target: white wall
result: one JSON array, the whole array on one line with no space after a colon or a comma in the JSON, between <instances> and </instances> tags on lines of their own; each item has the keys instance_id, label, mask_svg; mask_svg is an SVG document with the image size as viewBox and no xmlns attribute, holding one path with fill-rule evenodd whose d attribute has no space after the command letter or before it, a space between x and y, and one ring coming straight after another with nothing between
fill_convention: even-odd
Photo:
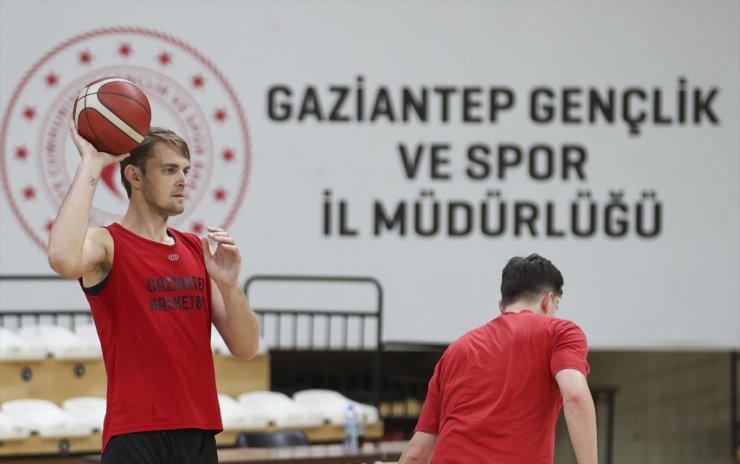
<instances>
[{"instance_id":1,"label":"white wall","mask_svg":"<svg viewBox=\"0 0 740 464\"><path fill-rule=\"evenodd\" d=\"M194 180L189 207L173 224L189 231L201 224L225 224L239 240L245 258L243 276L268 273L370 275L382 282L386 299L385 339L445 343L495 315L500 271L509 257L536 251L554 260L567 279L561 314L583 326L594 348L740 347L740 249L740 167L739 116L740 5L736 2L382 2L186 2L10 2L0 2L0 102L2 110L0 273L49 273L43 249L47 224L54 216L74 172L76 155L63 130L72 98L86 82L103 75L121 75L136 80L151 98L154 124L172 126L189 140L194 149ZM553 176L545 176L547 158L539 151L531 174L525 160L500 178L498 164L486 179L470 178L484 172L465 155L469 147L480 143L495 152L502 143L528 148L539 144L555 148ZM454 202L456 235L448 230L446 212L435 235L427 238L415 231L412 211L419 202L426 222L434 199L445 209ZM113 221L126 209L120 188L114 181L99 186L94 213L95 224ZM489 237L480 232L481 203L499 208L487 191L498 191L508 209L508 223L501 236ZM435 173L424 151L416 177L406 174L398 146L444 144ZM393 212L402 203L408 210L405 236L396 229L374 233L374 204ZM404 90L429 94L428 118L403 120L399 101ZM596 202L596 229L587 238L574 235L572 204L584 205ZM589 116L590 90L604 96L614 91L616 112L612 122ZM651 238L639 235L636 220L638 204L652 212L656 203L661 205L659 232ZM269 97L275 86L290 87L292 114L285 122ZM7 289L0 296L0 310L29 306L24 292ZM517 232L512 212L518 202L521 215L536 209L538 218ZM338 110L351 121L328 121L340 88L348 90L346 102ZM561 148L573 145L571 163L584 162L563 179ZM52 304L75 306L80 297L50 293ZM347 228L357 235L341 235L337 218L343 201ZM500 105L514 99L491 120L491 90ZM446 86L454 89L446 116L440 94ZM474 215L471 232L465 232L467 207ZM554 118L542 124L549 103L554 103ZM395 120L384 114L386 90ZM331 228L325 230L326 205L332 209ZM540 88L550 89L559 97L542 99ZM547 234L547 208L552 207L552 233ZM625 209L608 206L618 193ZM355 112L359 100L365 106L359 122ZM646 216L647 229L653 230L653 216ZM376 105L380 116L368 122ZM467 118L462 102L467 88ZM324 120L316 118L318 100ZM629 124L644 114L645 122Z\"/></svg>"}]
</instances>

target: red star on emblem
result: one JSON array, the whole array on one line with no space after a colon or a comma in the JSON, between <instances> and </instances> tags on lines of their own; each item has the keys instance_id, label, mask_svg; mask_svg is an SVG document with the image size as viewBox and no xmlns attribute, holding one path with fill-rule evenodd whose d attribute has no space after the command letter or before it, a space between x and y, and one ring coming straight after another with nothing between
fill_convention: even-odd
<instances>
[{"instance_id":1,"label":"red star on emblem","mask_svg":"<svg viewBox=\"0 0 740 464\"><path fill-rule=\"evenodd\" d=\"M205 79L201 75L197 75L192 78L192 83L193 87L198 88L203 88L205 83Z\"/></svg>"},{"instance_id":2,"label":"red star on emblem","mask_svg":"<svg viewBox=\"0 0 740 464\"><path fill-rule=\"evenodd\" d=\"M51 229L54 223L53 220L48 220L45 225L45 228L48 233Z\"/></svg>"},{"instance_id":3,"label":"red star on emblem","mask_svg":"<svg viewBox=\"0 0 740 464\"><path fill-rule=\"evenodd\" d=\"M230 149L227 149L222 152L222 156L225 161L230 162L234 160L235 156L234 152Z\"/></svg>"},{"instance_id":4,"label":"red star on emblem","mask_svg":"<svg viewBox=\"0 0 740 464\"><path fill-rule=\"evenodd\" d=\"M167 52L163 52L159 54L157 58L161 65L165 66L171 63L172 59L171 55Z\"/></svg>"},{"instance_id":5,"label":"red star on emblem","mask_svg":"<svg viewBox=\"0 0 740 464\"><path fill-rule=\"evenodd\" d=\"M90 64L92 61L92 54L88 51L87 50L79 53L79 62L82 64Z\"/></svg>"},{"instance_id":6,"label":"red star on emblem","mask_svg":"<svg viewBox=\"0 0 740 464\"><path fill-rule=\"evenodd\" d=\"M226 197L226 190L222 188L218 189L214 191L214 196L216 201L224 201Z\"/></svg>"},{"instance_id":7,"label":"red star on emblem","mask_svg":"<svg viewBox=\"0 0 740 464\"><path fill-rule=\"evenodd\" d=\"M28 150L24 147L18 147L17 149L16 147L15 155L17 159L25 160L28 156Z\"/></svg>"},{"instance_id":8,"label":"red star on emblem","mask_svg":"<svg viewBox=\"0 0 740 464\"><path fill-rule=\"evenodd\" d=\"M23 113L23 117L28 120L31 120L35 118L36 114L35 108L28 106L24 109Z\"/></svg>"},{"instance_id":9,"label":"red star on emblem","mask_svg":"<svg viewBox=\"0 0 740 464\"><path fill-rule=\"evenodd\" d=\"M50 72L45 78L47 85L47 86L52 87L58 84L59 80L59 76L56 74L52 72Z\"/></svg>"},{"instance_id":10,"label":"red star on emblem","mask_svg":"<svg viewBox=\"0 0 740 464\"><path fill-rule=\"evenodd\" d=\"M194 222L191 227L192 232L198 234L202 233L204 229L204 224L200 221L196 222Z\"/></svg>"},{"instance_id":11,"label":"red star on emblem","mask_svg":"<svg viewBox=\"0 0 740 464\"><path fill-rule=\"evenodd\" d=\"M36 194L36 192L34 188L30 186L29 186L23 189L23 195L26 200L30 200L35 198Z\"/></svg>"},{"instance_id":12,"label":"red star on emblem","mask_svg":"<svg viewBox=\"0 0 740 464\"><path fill-rule=\"evenodd\" d=\"M214 115L215 120L221 123L225 121L227 117L227 112L223 109L217 109Z\"/></svg>"},{"instance_id":13,"label":"red star on emblem","mask_svg":"<svg viewBox=\"0 0 740 464\"><path fill-rule=\"evenodd\" d=\"M132 49L130 44L123 43L119 46L118 50L118 54L126 58L132 53Z\"/></svg>"}]
</instances>

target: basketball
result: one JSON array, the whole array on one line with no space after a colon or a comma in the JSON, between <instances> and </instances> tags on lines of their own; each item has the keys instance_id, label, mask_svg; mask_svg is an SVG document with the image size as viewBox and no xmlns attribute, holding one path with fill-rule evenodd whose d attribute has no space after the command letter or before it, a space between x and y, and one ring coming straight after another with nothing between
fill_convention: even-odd
<instances>
[{"instance_id":1,"label":"basketball","mask_svg":"<svg viewBox=\"0 0 740 464\"><path fill-rule=\"evenodd\" d=\"M149 101L143 91L135 84L122 78L106 77L88 84L80 93L75 102L73 110L74 123L80 135L90 142L98 151L118 155L129 152L141 143L149 129L151 120L151 110Z\"/></svg>"}]
</instances>

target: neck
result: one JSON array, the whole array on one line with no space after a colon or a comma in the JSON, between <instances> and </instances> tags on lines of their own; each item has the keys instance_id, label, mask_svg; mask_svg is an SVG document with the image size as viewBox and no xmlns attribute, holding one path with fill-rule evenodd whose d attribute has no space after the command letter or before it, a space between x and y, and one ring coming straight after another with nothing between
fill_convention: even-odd
<instances>
[{"instance_id":1,"label":"neck","mask_svg":"<svg viewBox=\"0 0 740 464\"><path fill-rule=\"evenodd\" d=\"M150 210L136 207L133 201L129 205L127 211L120 224L130 231L140 236L153 241L168 244L172 243L172 239L167 233L167 221L168 217L153 213Z\"/></svg>"},{"instance_id":2,"label":"neck","mask_svg":"<svg viewBox=\"0 0 740 464\"><path fill-rule=\"evenodd\" d=\"M537 314L545 314L541 307L537 304L530 302L516 302L506 307L505 307L502 313L518 313L524 310L527 310Z\"/></svg>"}]
</instances>

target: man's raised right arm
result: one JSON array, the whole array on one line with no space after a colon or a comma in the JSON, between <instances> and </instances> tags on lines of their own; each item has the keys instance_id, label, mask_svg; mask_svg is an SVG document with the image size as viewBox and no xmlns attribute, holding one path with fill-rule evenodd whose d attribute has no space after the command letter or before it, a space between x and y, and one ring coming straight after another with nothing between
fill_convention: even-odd
<instances>
[{"instance_id":1,"label":"man's raised right arm","mask_svg":"<svg viewBox=\"0 0 740 464\"><path fill-rule=\"evenodd\" d=\"M70 132L81 157L74 179L50 231L48 250L48 260L52 269L65 278L76 279L91 271L94 267L106 259L107 250L100 239L102 229L88 229L91 207L97 183L104 168L108 165L121 160L128 155L114 156L99 152L78 134L72 122L70 122Z\"/></svg>"}]
</instances>

